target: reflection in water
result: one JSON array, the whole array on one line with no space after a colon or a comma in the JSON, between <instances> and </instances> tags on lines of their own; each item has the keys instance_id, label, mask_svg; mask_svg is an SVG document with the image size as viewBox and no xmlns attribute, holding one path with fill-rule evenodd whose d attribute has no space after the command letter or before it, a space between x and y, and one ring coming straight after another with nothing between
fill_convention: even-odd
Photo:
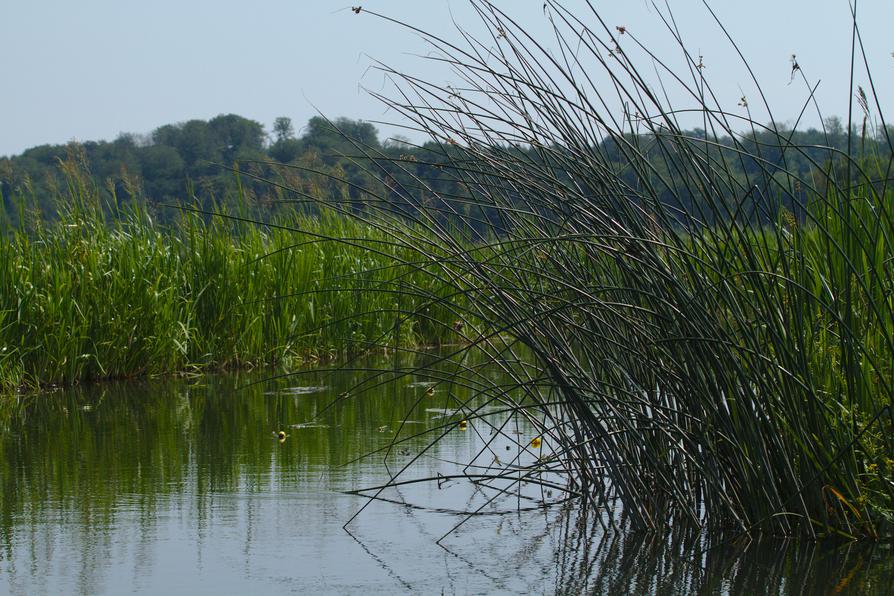
<instances>
[{"instance_id":1,"label":"reflection in water","mask_svg":"<svg viewBox=\"0 0 894 596\"><path fill-rule=\"evenodd\" d=\"M244 592L262 589L276 593L302 589L343 593L366 591L595 593L829 593L848 590L882 594L894 578L890 547L787 544L768 541L711 548L682 536L663 537L604 531L599 520L580 514L574 503L543 508L542 501L553 501L540 484L525 485L520 496L503 495L462 478L511 461L521 465L536 457L473 419L462 429L456 399L469 399L463 388L442 389L419 377L339 400L361 376L319 370L299 377L257 382L262 378L233 375L122 384L32 396L0 408L0 593ZM391 474L413 461L399 484L382 490L372 502L349 492L391 483ZM517 431L527 444L534 432L521 421ZM365 505L364 511L344 531L341 526ZM290 435L281 443L273 433L283 428ZM442 433L446 438L427 451L430 440ZM480 514L462 524L469 510ZM440 475L438 482L414 481ZM384 451L395 438L406 440Z\"/></svg>"},{"instance_id":2,"label":"reflection in water","mask_svg":"<svg viewBox=\"0 0 894 596\"><path fill-rule=\"evenodd\" d=\"M671 595L686 594L831 594L839 593L888 594L894 575L892 545L873 544L788 542L775 539L745 540L712 546L684 534L663 536L646 533L603 532L596 523L582 523L581 515L568 515L561 520L566 548L556 550L556 593L641 594Z\"/></svg>"}]
</instances>

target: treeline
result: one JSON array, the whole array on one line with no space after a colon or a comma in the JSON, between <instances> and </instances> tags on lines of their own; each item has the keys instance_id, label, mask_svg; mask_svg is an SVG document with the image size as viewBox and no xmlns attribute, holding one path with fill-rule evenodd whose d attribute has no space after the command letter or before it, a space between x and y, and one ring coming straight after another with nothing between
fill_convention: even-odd
<instances>
[{"instance_id":1,"label":"treeline","mask_svg":"<svg viewBox=\"0 0 894 596\"><path fill-rule=\"evenodd\" d=\"M345 180L360 185L366 181L359 178L362 168L344 156L353 148L341 132L368 144L375 149L381 148L375 128L370 124L343 119L331 123L320 117L312 118L297 137L289 118L277 118L271 138L261 123L229 113L207 121L197 120L162 126L147 135L121 134L116 140L37 146L13 157L0 159L0 185L7 214L14 219L25 211L52 218L60 211L53 198L66 195L57 191L67 178L59 165L67 161L88 173L106 194L105 198L112 207L136 201L155 210L163 220L166 212L158 205L185 204L212 211L246 200L270 204L277 199L287 199L280 191L256 178L273 176L307 194L336 197L345 194L350 197ZM304 173L285 175L262 165L269 161L293 164L306 169ZM241 167L247 176L235 176L233 171Z\"/></svg>"},{"instance_id":2,"label":"treeline","mask_svg":"<svg viewBox=\"0 0 894 596\"><path fill-rule=\"evenodd\" d=\"M397 140L381 140L373 124L342 118L332 122L320 117L311 118L297 135L290 118L277 118L270 132L259 122L232 114L161 126L147 135L123 134L113 141L91 141L75 144L37 146L13 157L0 159L0 188L6 220L17 224L23 217L55 218L61 208L52 198L66 195L57 191L66 181L60 163L72 163L95 179L110 209L136 203L163 221L174 216L170 205L187 205L210 212L237 208L250 210L253 217L267 218L285 204L314 213L314 200L324 199L349 210L362 210L366 201L389 201L397 211L413 211L419 204L444 201L443 214L458 212L484 222L494 217L483 204L471 207L463 201L467 177L449 162L462 152L458 145L431 143L420 146ZM843 155L873 155L872 164L884 163L892 156L886 130L848 130L839 118L828 118L823 128L792 131L772 124L735 138L716 138L700 129L675 134L673 141L653 133L608 137L593 147L622 184L640 184L643 177L627 170L631 151L648 154L654 182L667 196L667 201L691 213L700 210L688 197L700 195L702 191L676 176L681 134L691 141L692 152L703 152L707 170L723 167L746 188L758 187L756 195L774 192L773 172L794 172L810 183L796 192L824 191L830 177L845 175L835 170ZM518 152L540 166L556 157L556 148L515 147L502 149ZM736 189L722 189L736 201ZM584 193L598 190L583 188Z\"/></svg>"}]
</instances>

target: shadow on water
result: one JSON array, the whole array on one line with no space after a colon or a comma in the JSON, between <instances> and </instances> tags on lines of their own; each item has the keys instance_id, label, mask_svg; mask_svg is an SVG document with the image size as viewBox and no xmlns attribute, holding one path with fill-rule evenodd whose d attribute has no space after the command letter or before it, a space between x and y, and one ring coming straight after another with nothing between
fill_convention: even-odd
<instances>
[{"instance_id":1,"label":"shadow on water","mask_svg":"<svg viewBox=\"0 0 894 596\"><path fill-rule=\"evenodd\" d=\"M574 502L544 507L544 488L536 483L522 485L525 499L461 477L487 467L483 455L499 454L522 467L533 459L509 434L491 433L476 419L460 427L456 404L471 397L469 388L436 386L427 378L409 376L348 399L338 399L368 373L320 370L271 381L257 375L227 375L116 384L29 396L0 407L0 593L239 592L264 588L275 593L300 589L340 593L361 591L596 593L834 593L839 592L884 593L894 579L890 546L750 542L712 548L676 535L662 537L604 530L598 520L581 513ZM350 492L391 483L394 472L413 462L399 478L409 483L384 488L373 502ZM534 432L522 422L517 433L526 440ZM366 508L344 531L341 526L366 504ZM289 435L281 443L273 433L281 429ZM480 514L460 525L469 510ZM432 437L445 436L430 448ZM480 460L481 468L464 466Z\"/></svg>"}]
</instances>

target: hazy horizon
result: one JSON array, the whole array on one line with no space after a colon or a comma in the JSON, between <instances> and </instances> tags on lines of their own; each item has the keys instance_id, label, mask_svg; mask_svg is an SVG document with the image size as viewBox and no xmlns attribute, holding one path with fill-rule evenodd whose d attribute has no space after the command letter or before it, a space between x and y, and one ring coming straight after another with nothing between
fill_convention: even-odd
<instances>
[{"instance_id":1,"label":"hazy horizon","mask_svg":"<svg viewBox=\"0 0 894 596\"><path fill-rule=\"evenodd\" d=\"M386 90L382 76L370 68L374 59L441 82L450 81L450 72L437 70L418 56L428 50L416 34L363 12L377 11L456 38L453 21L474 31L478 20L466 2L365 1L360 15L352 13L349 5L315 3L306 5L274 0L247 10L236 2L200 0L186 6L166 0L146 5L99 0L88 5L51 0L37 0L27 3L9 3L0 9L0 32L8 46L19 50L0 59L9 84L0 102L0 156L18 154L32 146L80 141L114 140L120 133L147 134L162 125L232 113L261 122L269 132L274 117L292 117L297 131L315 114L377 122L398 120L362 89ZM850 10L844 1L774 3L762 0L749 4L712 6L741 48L764 87L776 121L794 121L809 96L803 82L790 84L791 54L795 54L809 82L819 85L816 96L824 114L846 117L849 99ZM675 18L691 50L705 56L706 75L732 109L740 96L754 90L747 73L700 1L686 0L673 5ZM874 2L858 5L861 33L879 97L894 95L894 45L885 34L894 20L893 3ZM646 1L622 6L593 3L608 25L623 26L658 52L675 52L658 17ZM529 33L548 44L551 32L540 2L519 4L502 0L494 3L517 17ZM801 126L818 126L819 118L808 112ZM854 81L870 90L862 65ZM401 130L377 124L383 139ZM566 3L586 10L584 1Z\"/></svg>"}]
</instances>

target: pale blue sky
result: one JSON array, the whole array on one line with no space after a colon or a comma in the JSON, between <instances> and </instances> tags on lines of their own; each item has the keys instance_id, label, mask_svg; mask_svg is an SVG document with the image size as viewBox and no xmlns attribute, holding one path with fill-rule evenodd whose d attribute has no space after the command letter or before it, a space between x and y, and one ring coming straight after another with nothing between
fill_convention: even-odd
<instances>
[{"instance_id":1,"label":"pale blue sky","mask_svg":"<svg viewBox=\"0 0 894 596\"><path fill-rule=\"evenodd\" d=\"M79 0L1 0L0 5L0 155L14 154L34 145L79 140L113 139L121 132L147 133L159 125L233 112L269 125L280 114L292 117L298 129L318 109L326 115L373 120L396 118L361 90L360 85L380 90L382 78L367 71L372 57L444 83L451 77L411 54L426 52L418 37L369 15L351 13L348 2L261 0L252 3L223 0ZM766 88L778 120L794 119L806 97L803 85L788 85L792 52L812 81L822 80L818 95L826 114L846 115L848 98L849 12L847 0L756 0L740 2L714 0L713 5L736 38ZM748 78L698 0L670 0L678 22L693 52L705 54L706 74L732 109L742 92L752 91ZM884 98L894 97L894 3L890 0L861 0L859 7L862 32L878 89ZM427 29L451 35L451 15L459 22L474 27L474 18L465 0L353 0L369 9L398 16ZM661 25L646 0L593 1L610 25L623 25L663 53L674 54ZM531 33L548 41L549 31L540 1L508 0L495 2L516 16ZM582 6L582 0L569 0L568 6ZM865 86L867 78L861 73L856 79Z\"/></svg>"}]
</instances>

